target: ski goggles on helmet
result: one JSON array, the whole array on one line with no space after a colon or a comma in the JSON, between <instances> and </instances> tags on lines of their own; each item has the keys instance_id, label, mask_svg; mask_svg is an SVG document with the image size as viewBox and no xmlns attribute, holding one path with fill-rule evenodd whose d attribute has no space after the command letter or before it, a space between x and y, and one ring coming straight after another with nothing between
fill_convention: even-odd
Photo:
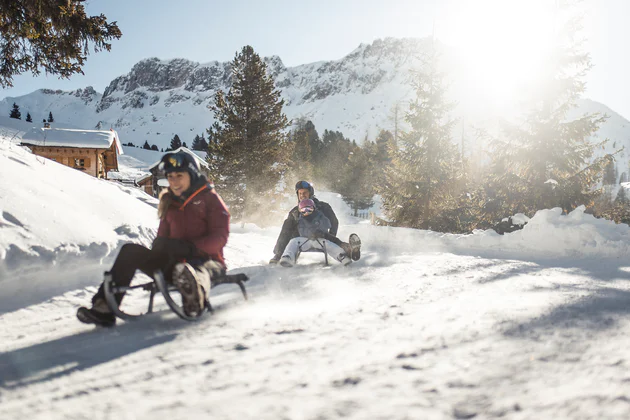
<instances>
[{"instance_id":1,"label":"ski goggles on helmet","mask_svg":"<svg viewBox=\"0 0 630 420\"><path fill-rule=\"evenodd\" d=\"M308 215L312 213L314 210L314 208L312 207L304 207L299 209L300 213L304 215Z\"/></svg>"},{"instance_id":2,"label":"ski goggles on helmet","mask_svg":"<svg viewBox=\"0 0 630 420\"><path fill-rule=\"evenodd\" d=\"M174 172L181 172L186 171L189 163L187 158L181 153L170 153L163 156L159 165L159 169L163 170L165 173Z\"/></svg>"}]
</instances>

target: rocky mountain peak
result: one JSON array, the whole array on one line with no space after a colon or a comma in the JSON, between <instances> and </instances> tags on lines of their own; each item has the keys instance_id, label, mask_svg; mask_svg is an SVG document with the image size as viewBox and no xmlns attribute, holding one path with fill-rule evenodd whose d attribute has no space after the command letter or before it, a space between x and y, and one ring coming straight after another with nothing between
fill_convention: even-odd
<instances>
[{"instance_id":1,"label":"rocky mountain peak","mask_svg":"<svg viewBox=\"0 0 630 420\"><path fill-rule=\"evenodd\" d=\"M165 61L154 57L142 60L133 66L131 70L128 74L114 79L106 89L104 95L104 99L116 92L126 94L140 88L154 92L183 87L190 76L200 64L185 59L179 58Z\"/></svg>"}]
</instances>

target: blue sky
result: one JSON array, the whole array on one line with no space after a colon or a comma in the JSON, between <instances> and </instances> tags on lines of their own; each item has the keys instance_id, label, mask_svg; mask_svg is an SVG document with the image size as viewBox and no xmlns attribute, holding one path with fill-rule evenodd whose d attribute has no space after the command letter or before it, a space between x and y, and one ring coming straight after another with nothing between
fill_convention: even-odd
<instances>
[{"instance_id":1,"label":"blue sky","mask_svg":"<svg viewBox=\"0 0 630 420\"><path fill-rule=\"evenodd\" d=\"M198 62L229 61L243 45L252 45L261 56L278 55L287 67L316 61L340 59L358 46L385 37L424 37L433 33L444 42L473 52L489 40L503 39L520 47L540 34L550 7L557 0L335 0L304 1L270 0L232 0L228 1L186 0L177 2L162 0L92 0L85 3L90 14L104 13L110 21L117 21L124 37L113 43L111 51L90 55L84 68L85 76L77 75L68 80L42 75L36 78L26 74L14 78L14 88L4 89L0 97L24 95L40 88L61 89L67 90L91 86L101 93L115 77L128 73L133 65L144 58L157 57L162 59L183 58ZM623 0L585 0L585 26L588 39L584 49L590 52L594 66L587 79L587 96L604 103L630 120L630 84L626 75L630 62L626 51L630 30L626 20L630 13L630 2Z\"/></svg>"}]
</instances>

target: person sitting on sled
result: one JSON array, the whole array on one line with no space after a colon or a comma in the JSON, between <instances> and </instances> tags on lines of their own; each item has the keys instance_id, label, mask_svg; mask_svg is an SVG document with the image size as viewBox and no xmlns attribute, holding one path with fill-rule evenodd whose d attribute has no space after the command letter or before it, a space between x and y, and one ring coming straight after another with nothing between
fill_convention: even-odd
<instances>
[{"instance_id":1,"label":"person sitting on sled","mask_svg":"<svg viewBox=\"0 0 630 420\"><path fill-rule=\"evenodd\" d=\"M138 269L152 278L156 270L161 270L167 282L174 284L181 294L184 311L189 316L197 315L202 312L214 278L224 275L226 268L224 260L223 249L228 240L230 215L222 199L215 191L213 186L200 171L197 161L191 154L185 151L164 154L159 166L167 177L169 188L160 195L158 214L160 221L157 235L150 249L138 244L130 243L122 247L110 271L114 283L120 286L128 286ZM77 310L77 318L85 323L107 326L114 326L116 318L106 303L103 283L92 299L92 308L82 307ZM116 296L119 305L123 298L123 293Z\"/></svg>"},{"instance_id":2,"label":"person sitting on sled","mask_svg":"<svg viewBox=\"0 0 630 420\"><path fill-rule=\"evenodd\" d=\"M285 267L292 267L296 262L299 253L312 250L325 250L327 254L334 258L346 266L353 261L360 259L360 247L361 243L358 236L355 234L350 235L350 243L343 242L330 233L331 224L329 219L325 216L323 212L317 209L314 200L308 199L301 200L298 205L300 216L299 214L298 225L299 236L290 240L286 247L280 260L280 264Z\"/></svg>"},{"instance_id":3,"label":"person sitting on sled","mask_svg":"<svg viewBox=\"0 0 630 420\"><path fill-rule=\"evenodd\" d=\"M299 236L298 227L298 222L300 214L298 205L291 209L287 217L284 222L280 233L273 251L275 256L269 262L269 264L276 264L279 262L283 252L290 240ZM332 208L328 203L318 200L314 195L314 188L312 184L307 181L298 181L295 186L295 190L298 202L307 199L313 200L319 211L323 213L328 219L331 225L329 232L333 236L337 234L338 226L338 220Z\"/></svg>"}]
</instances>

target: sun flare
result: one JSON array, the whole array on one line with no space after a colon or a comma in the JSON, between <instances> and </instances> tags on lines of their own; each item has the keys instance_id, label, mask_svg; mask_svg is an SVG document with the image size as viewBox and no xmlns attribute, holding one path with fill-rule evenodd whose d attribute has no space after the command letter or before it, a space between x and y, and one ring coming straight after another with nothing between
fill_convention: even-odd
<instances>
[{"instance_id":1,"label":"sun flare","mask_svg":"<svg viewBox=\"0 0 630 420\"><path fill-rule=\"evenodd\" d=\"M483 98L495 107L502 107L511 104L525 88L529 87L537 77L541 70L545 56L553 46L553 39L556 10L554 1L544 0L515 1L511 0L478 0L452 3L446 11L443 21L437 24L436 33L437 38L454 47L461 58L461 70L468 84L472 84L476 95L483 91Z\"/></svg>"}]
</instances>

